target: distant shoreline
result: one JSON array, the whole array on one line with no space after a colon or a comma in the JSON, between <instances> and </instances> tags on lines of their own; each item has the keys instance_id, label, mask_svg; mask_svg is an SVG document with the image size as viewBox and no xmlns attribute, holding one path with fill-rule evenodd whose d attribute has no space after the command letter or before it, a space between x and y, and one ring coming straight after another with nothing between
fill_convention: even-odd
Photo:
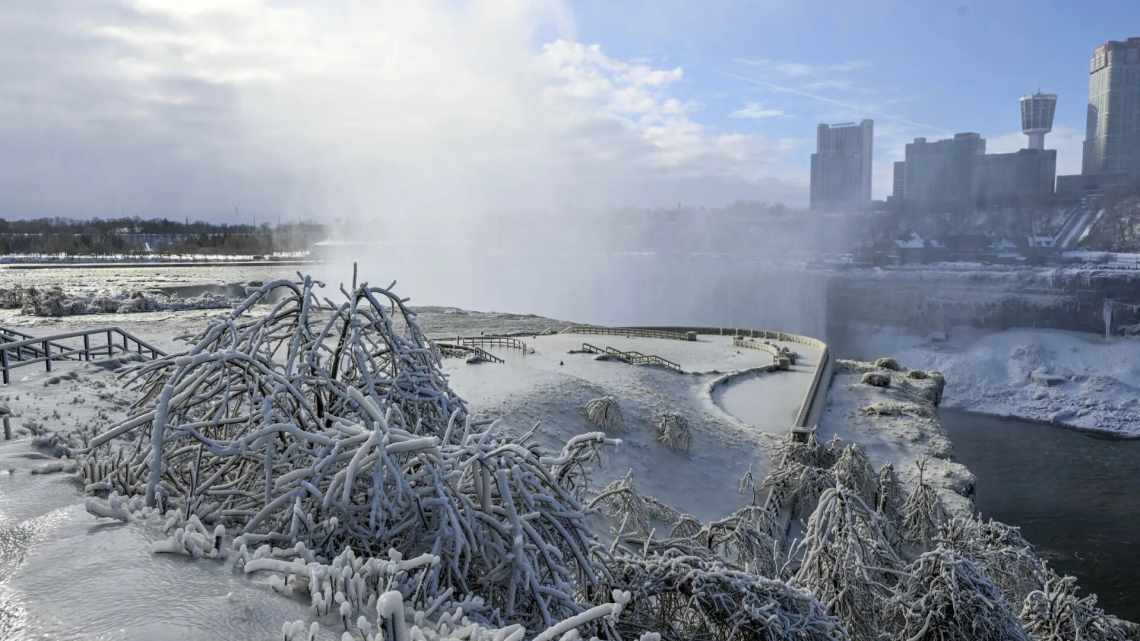
<instances>
[{"instance_id":1,"label":"distant shoreline","mask_svg":"<svg viewBox=\"0 0 1140 641\"><path fill-rule=\"evenodd\" d=\"M47 263L16 263L0 264L0 269L15 270L83 269L118 268L184 267L254 266L263 266L270 267L311 265L320 264L324 261L309 259L292 259L290 260L271 260L193 261L117 262L113 261L89 263L71 263L67 262Z\"/></svg>"}]
</instances>

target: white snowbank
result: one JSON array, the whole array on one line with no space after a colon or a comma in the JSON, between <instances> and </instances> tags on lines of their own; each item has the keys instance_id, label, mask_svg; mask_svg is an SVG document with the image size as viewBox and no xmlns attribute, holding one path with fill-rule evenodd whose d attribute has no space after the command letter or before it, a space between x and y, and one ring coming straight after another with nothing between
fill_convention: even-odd
<instances>
[{"instance_id":1,"label":"white snowbank","mask_svg":"<svg viewBox=\"0 0 1140 641\"><path fill-rule=\"evenodd\" d=\"M1003 416L1013 416L1140 437L1140 340L1130 337L1109 338L1071 331L1023 328L996 331L959 327L944 335L919 336L894 327L863 330L855 341L868 353L895 355L905 367L942 371L946 379L945 406Z\"/></svg>"}]
</instances>

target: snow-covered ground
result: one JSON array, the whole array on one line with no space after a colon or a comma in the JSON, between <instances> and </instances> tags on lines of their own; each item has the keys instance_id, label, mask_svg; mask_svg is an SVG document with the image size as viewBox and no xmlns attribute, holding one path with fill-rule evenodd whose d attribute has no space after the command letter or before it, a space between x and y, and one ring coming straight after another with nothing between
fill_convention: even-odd
<instances>
[{"instance_id":1,"label":"snow-covered ground","mask_svg":"<svg viewBox=\"0 0 1140 641\"><path fill-rule=\"evenodd\" d=\"M862 328L855 341L865 354L891 354L908 367L942 371L947 382L944 400L945 406L984 413L1033 419L1140 438L1140 339L1129 337L1106 337L1060 330L1021 328L998 331L956 327L946 334L916 335L896 327Z\"/></svg>"},{"instance_id":2,"label":"snow-covered ground","mask_svg":"<svg viewBox=\"0 0 1140 641\"><path fill-rule=\"evenodd\" d=\"M83 491L68 473L36 474L59 465L50 448L33 448L33 436L53 432L98 432L121 419L134 394L124 389L112 368L95 363L56 363L50 373L35 365L17 370L12 385L0 388L0 404L8 408L15 441L0 441L0 639L279 639L281 622L312 617L307 603L278 595L265 579L243 575L226 562L153 555L149 546L165 535L147 523L97 520L83 509ZM467 364L462 358L444 361L453 385L480 415L502 415L506 426L523 431L541 420L540 439L553 444L594 428L582 412L587 400L607 395L618 397L625 419L622 447L605 451L605 466L592 481L599 486L632 470L639 491L703 519L723 517L748 501L737 492L740 478L750 469L761 478L773 445L784 436L810 382L816 355L804 345L787 345L804 357L794 369L739 377L714 395L711 384L729 372L747 371L770 364L771 356L763 351L733 348L730 337L708 336L694 343L674 340L559 334L526 338L535 351L495 350L507 363ZM47 319L11 316L0 322L39 335L97 326L119 325L166 350L183 349L176 337L199 330L216 311L183 311ZM421 309L420 322L435 335L507 331L539 331L564 324L534 316L472 313L446 308ZM568 354L584 342L659 355L679 363L688 373L595 359L591 354ZM654 421L666 410L684 415L692 429L691 451L678 453L655 441ZM730 412L740 403L740 417L717 406L718 398ZM336 639L330 628L320 639Z\"/></svg>"},{"instance_id":3,"label":"snow-covered ground","mask_svg":"<svg viewBox=\"0 0 1140 641\"><path fill-rule=\"evenodd\" d=\"M877 466L892 464L899 478L909 483L917 482L921 462L923 479L938 490L944 503L952 512L968 513L973 509L969 498L974 492L974 477L966 467L952 460L952 446L930 402L916 400L907 383L917 383L900 374L876 369L869 363L841 361L836 366L828 397L828 403L819 424L817 436L821 442L836 437L847 443L857 443L863 447L870 461ZM862 382L862 374L868 370L891 376L891 386L886 388L870 386Z\"/></svg>"},{"instance_id":4,"label":"snow-covered ground","mask_svg":"<svg viewBox=\"0 0 1140 641\"><path fill-rule=\"evenodd\" d=\"M561 334L524 339L536 350L531 355L508 349L491 350L507 363L468 365L461 359L444 360L452 385L479 415L501 417L505 425L522 432L541 422L538 436L545 445L555 446L578 434L595 430L584 414L586 401L605 396L615 397L624 416L625 430L614 434L624 442L617 451L606 451L604 467L592 476L599 486L632 470L639 491L701 519L721 518L742 506L742 499L735 489L750 468L757 477L763 476L772 447L786 435L810 383L817 355L804 345L787 345L805 357L792 371L761 373L732 380L721 392L712 393L709 388L723 373L750 370L771 364L772 357L764 351L734 348L728 336L701 336L698 342L596 335ZM688 373L595 359L593 354L570 354L584 343L661 356L678 363ZM690 452L675 452L656 441L653 427L658 417L667 411L684 415L693 431Z\"/></svg>"}]
</instances>

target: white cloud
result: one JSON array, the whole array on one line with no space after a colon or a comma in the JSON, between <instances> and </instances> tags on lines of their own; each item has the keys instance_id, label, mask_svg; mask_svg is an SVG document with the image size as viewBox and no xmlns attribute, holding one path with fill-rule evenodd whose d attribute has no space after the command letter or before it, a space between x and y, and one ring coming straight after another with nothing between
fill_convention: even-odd
<instances>
[{"instance_id":1,"label":"white cloud","mask_svg":"<svg viewBox=\"0 0 1140 641\"><path fill-rule=\"evenodd\" d=\"M570 11L557 0L526 2L424 3L420 2L284 4L263 0L184 2L177 0L110 0L77 6L65 0L15 0L0 28L0 133L8 143L0 156L0 213L90 215L112 213L223 216L234 209L308 216L384 215L404 219L473 214L506 208L534 210L684 201L714 203L745 197L795 201L800 185L779 162L785 145L755 135L712 128L700 121L700 105L685 96L686 69L611 56L599 46L576 41Z\"/></svg>"},{"instance_id":2,"label":"white cloud","mask_svg":"<svg viewBox=\"0 0 1140 641\"><path fill-rule=\"evenodd\" d=\"M761 119L781 117L786 115L782 109L766 107L757 102L748 102L745 106L731 113L729 117L741 119Z\"/></svg>"},{"instance_id":3,"label":"white cloud","mask_svg":"<svg viewBox=\"0 0 1140 641\"><path fill-rule=\"evenodd\" d=\"M829 64L812 64L800 62L775 60L770 59L736 58L732 61L740 64L779 74L791 78L808 78L837 73L847 73L865 70L871 66L869 62L862 60L854 60Z\"/></svg>"}]
</instances>

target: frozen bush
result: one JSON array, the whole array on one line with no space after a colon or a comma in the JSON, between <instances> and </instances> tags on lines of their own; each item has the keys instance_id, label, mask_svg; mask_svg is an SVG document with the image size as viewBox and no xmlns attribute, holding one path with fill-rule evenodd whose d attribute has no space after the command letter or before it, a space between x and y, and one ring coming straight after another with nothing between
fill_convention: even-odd
<instances>
[{"instance_id":1,"label":"frozen bush","mask_svg":"<svg viewBox=\"0 0 1140 641\"><path fill-rule=\"evenodd\" d=\"M441 560L424 573L422 589L428 594L484 595L497 618L545 627L583 611L579 596L593 591L606 570L594 557L595 544L574 491L557 479L572 478L608 439L599 434L583 435L558 456L548 456L527 437L515 439L469 419L464 402L449 388L438 358L402 299L388 289L360 285L338 305L317 299L314 281L267 283L229 314L213 320L187 351L141 364L131 372L131 384L141 393L130 417L91 440L83 470L88 484L104 483L119 492L145 495L148 506L176 510L206 523L222 523L254 542L288 546L300 541L316 553L330 556L348 546L364 556L395 549L407 559L429 552ZM130 435L136 440L111 454L110 442ZM245 313L264 302L264 313L250 317ZM179 545L189 552L185 530Z\"/></svg>"},{"instance_id":2,"label":"frozen bush","mask_svg":"<svg viewBox=\"0 0 1140 641\"><path fill-rule=\"evenodd\" d=\"M587 418L592 424L601 428L608 433L624 431L624 420L623 415L616 399L610 396L606 396L590 400L586 403L585 410Z\"/></svg>"},{"instance_id":3,"label":"frozen bush","mask_svg":"<svg viewBox=\"0 0 1140 641\"><path fill-rule=\"evenodd\" d=\"M660 443L672 449L679 451L689 451L691 439L691 431L687 420L681 413L667 412L658 416L655 426L656 440Z\"/></svg>"},{"instance_id":4,"label":"frozen bush","mask_svg":"<svg viewBox=\"0 0 1140 641\"><path fill-rule=\"evenodd\" d=\"M951 639L978 641L1028 641L1028 637L998 588L974 562L943 548L922 554L907 567L899 590L893 604L901 623L901 630L894 638L910 641L945 641Z\"/></svg>"},{"instance_id":5,"label":"frozen bush","mask_svg":"<svg viewBox=\"0 0 1140 641\"><path fill-rule=\"evenodd\" d=\"M1041 589L1030 592L1025 599L1020 618L1026 629L1035 641L1126 641L1137 638L1137 627L1107 614L1096 606L1096 595L1077 597L1076 578L1069 576L1062 577L1052 576Z\"/></svg>"}]
</instances>

